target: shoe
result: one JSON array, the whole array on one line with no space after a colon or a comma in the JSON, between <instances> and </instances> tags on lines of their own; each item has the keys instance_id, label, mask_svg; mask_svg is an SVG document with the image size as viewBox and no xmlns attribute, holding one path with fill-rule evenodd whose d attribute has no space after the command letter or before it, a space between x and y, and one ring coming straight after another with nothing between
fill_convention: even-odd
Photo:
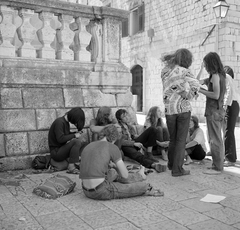
<instances>
[{"instance_id":1,"label":"shoe","mask_svg":"<svg viewBox=\"0 0 240 230\"><path fill-rule=\"evenodd\" d=\"M227 161L226 160L223 164L224 167L228 167L235 166L235 163L233 162Z\"/></svg>"},{"instance_id":2,"label":"shoe","mask_svg":"<svg viewBox=\"0 0 240 230\"><path fill-rule=\"evenodd\" d=\"M167 168L167 166L166 165L162 165L159 163L155 164L154 163L154 168L158 173L165 172Z\"/></svg>"},{"instance_id":3,"label":"shoe","mask_svg":"<svg viewBox=\"0 0 240 230\"><path fill-rule=\"evenodd\" d=\"M214 175L218 175L222 173L221 171L213 169L208 169L202 173L205 173L203 174Z\"/></svg>"},{"instance_id":4,"label":"shoe","mask_svg":"<svg viewBox=\"0 0 240 230\"><path fill-rule=\"evenodd\" d=\"M154 157L152 153L153 152L147 152L146 151L145 156L155 162L159 162L159 160Z\"/></svg>"},{"instance_id":5,"label":"shoe","mask_svg":"<svg viewBox=\"0 0 240 230\"><path fill-rule=\"evenodd\" d=\"M184 170L184 168L182 172L174 173L172 173L173 178L174 177L178 177L180 176L189 175L190 174L190 170Z\"/></svg>"}]
</instances>

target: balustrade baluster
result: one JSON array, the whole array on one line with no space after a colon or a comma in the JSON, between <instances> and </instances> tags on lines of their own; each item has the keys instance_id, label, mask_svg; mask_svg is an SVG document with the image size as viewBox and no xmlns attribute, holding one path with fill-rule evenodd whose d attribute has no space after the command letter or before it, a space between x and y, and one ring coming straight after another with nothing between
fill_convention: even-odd
<instances>
[{"instance_id":1,"label":"balustrade baluster","mask_svg":"<svg viewBox=\"0 0 240 230\"><path fill-rule=\"evenodd\" d=\"M0 6L0 56L15 57L15 48L11 42L13 40L14 34L16 31L16 26L11 22L13 22L14 10L5 6Z\"/></svg>"},{"instance_id":2,"label":"balustrade baluster","mask_svg":"<svg viewBox=\"0 0 240 230\"><path fill-rule=\"evenodd\" d=\"M89 23L89 19L82 18L80 21L81 21L81 27L79 35L80 37L80 45L79 60L82 61L91 61L91 54L90 52L86 50L86 48L89 44L91 40L92 35L88 32L87 33L86 27Z\"/></svg>"},{"instance_id":3,"label":"balustrade baluster","mask_svg":"<svg viewBox=\"0 0 240 230\"><path fill-rule=\"evenodd\" d=\"M64 60L74 60L74 54L72 50L70 48L71 43L73 42L74 37L74 33L69 27L72 21L73 21L73 17L72 16L64 15L59 15L59 20L62 24L61 33L61 39L62 47L61 54L62 52L61 59Z\"/></svg>"},{"instance_id":4,"label":"balustrade baluster","mask_svg":"<svg viewBox=\"0 0 240 230\"><path fill-rule=\"evenodd\" d=\"M54 47L51 47L51 44L54 40L56 32L54 28L51 25L51 21L53 25L53 14L48 12L40 12L39 14L39 18L42 22L42 27L37 31L37 35L39 40L42 45L42 46L39 50L39 58L55 59L55 51Z\"/></svg>"},{"instance_id":5,"label":"balustrade baluster","mask_svg":"<svg viewBox=\"0 0 240 230\"><path fill-rule=\"evenodd\" d=\"M90 21L90 22L86 27L87 30L92 36L90 45L86 48L91 51L91 61L97 62L101 62L102 60L102 25L98 22L94 21Z\"/></svg>"},{"instance_id":6,"label":"balustrade baluster","mask_svg":"<svg viewBox=\"0 0 240 230\"><path fill-rule=\"evenodd\" d=\"M18 12L19 17L22 19L22 24L17 29L17 34L19 39L22 43L17 52L18 56L21 57L26 57L35 58L36 56L36 50L31 44L34 40L35 38L36 30L34 26L32 25L31 18L32 18L34 14L34 10L19 9Z\"/></svg>"}]
</instances>

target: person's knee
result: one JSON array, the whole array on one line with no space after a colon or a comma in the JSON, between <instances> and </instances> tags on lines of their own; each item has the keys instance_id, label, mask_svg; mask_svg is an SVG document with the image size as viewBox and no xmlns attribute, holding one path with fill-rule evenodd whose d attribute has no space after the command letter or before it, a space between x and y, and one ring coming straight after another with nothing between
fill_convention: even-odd
<instances>
[{"instance_id":1,"label":"person's knee","mask_svg":"<svg viewBox=\"0 0 240 230\"><path fill-rule=\"evenodd\" d=\"M75 146L79 146L79 149L82 145L83 144L81 139L77 139L77 138L73 140L71 141L73 141L72 145Z\"/></svg>"}]
</instances>

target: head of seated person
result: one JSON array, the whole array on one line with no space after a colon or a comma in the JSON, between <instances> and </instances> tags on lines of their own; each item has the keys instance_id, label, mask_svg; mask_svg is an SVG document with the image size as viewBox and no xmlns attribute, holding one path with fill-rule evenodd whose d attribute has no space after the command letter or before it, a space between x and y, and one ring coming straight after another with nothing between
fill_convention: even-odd
<instances>
[{"instance_id":1,"label":"head of seated person","mask_svg":"<svg viewBox=\"0 0 240 230\"><path fill-rule=\"evenodd\" d=\"M112 109L110 107L104 106L102 107L100 107L97 114L96 119L96 125L99 126L103 126L114 123L114 117L113 119Z\"/></svg>"},{"instance_id":2,"label":"head of seated person","mask_svg":"<svg viewBox=\"0 0 240 230\"><path fill-rule=\"evenodd\" d=\"M100 132L101 140L105 140L111 143L113 143L117 140L119 139L119 133L116 126L113 124L111 125L107 125L109 126L104 127L104 129Z\"/></svg>"}]
</instances>

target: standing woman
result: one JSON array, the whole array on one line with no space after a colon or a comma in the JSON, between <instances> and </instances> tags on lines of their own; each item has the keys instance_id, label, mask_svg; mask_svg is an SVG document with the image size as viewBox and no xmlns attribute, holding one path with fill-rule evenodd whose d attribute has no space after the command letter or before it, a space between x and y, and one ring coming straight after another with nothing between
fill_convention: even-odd
<instances>
[{"instance_id":1,"label":"standing woman","mask_svg":"<svg viewBox=\"0 0 240 230\"><path fill-rule=\"evenodd\" d=\"M156 129L156 141L158 146L156 147L160 149L162 155L162 159L166 161L168 160L167 153L167 151L166 153L169 143L169 133L166 125L163 121L162 117L162 113L159 107L158 106L154 106L150 108L145 120L144 127L146 129L150 127L152 127Z\"/></svg>"},{"instance_id":2,"label":"standing woman","mask_svg":"<svg viewBox=\"0 0 240 230\"><path fill-rule=\"evenodd\" d=\"M191 113L192 108L191 107L190 100L198 96L198 91L200 87L198 80L194 78L193 74L191 72L188 68L191 66L193 57L191 52L187 49L178 49L174 54L165 55L162 60L166 65L162 71L161 76L163 84L163 100L165 107L165 112L168 129L170 137L170 141L168 151L168 167L172 172L172 176L181 176L190 174L190 171L183 169L183 165L185 156L185 149L186 139L188 134L189 124Z\"/></svg>"},{"instance_id":3,"label":"standing woman","mask_svg":"<svg viewBox=\"0 0 240 230\"><path fill-rule=\"evenodd\" d=\"M219 56L216 52L209 52L204 58L202 67L198 76L199 79L203 65L209 74L209 78L199 81L202 83L207 85L208 89L200 88L200 92L206 96L206 103L205 114L207 125L209 139L210 151L212 155L212 167L203 173L210 174L219 174L223 171L224 153L224 145L222 135L222 129L224 120L225 112L223 105L226 88L226 76L221 60Z\"/></svg>"},{"instance_id":4,"label":"standing woman","mask_svg":"<svg viewBox=\"0 0 240 230\"><path fill-rule=\"evenodd\" d=\"M234 82L234 73L231 67L225 65L224 69L227 74L231 76L228 78L230 85L230 89L231 91L229 100L230 102L227 108L226 113L226 117L227 121L225 135L225 159L224 166L226 167L230 166L234 166L237 158L236 149L235 137L234 132L237 120L239 113L239 102L238 104L239 99L239 95L237 92Z\"/></svg>"}]
</instances>

